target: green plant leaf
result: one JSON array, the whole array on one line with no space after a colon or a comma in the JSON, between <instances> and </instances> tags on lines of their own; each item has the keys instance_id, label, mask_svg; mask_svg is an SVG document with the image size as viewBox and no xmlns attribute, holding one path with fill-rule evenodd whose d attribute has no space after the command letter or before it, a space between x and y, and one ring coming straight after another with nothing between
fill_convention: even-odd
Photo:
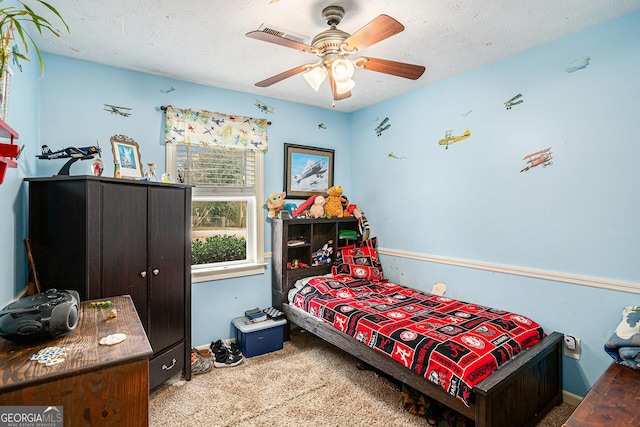
<instances>
[{"instance_id":1,"label":"green plant leaf","mask_svg":"<svg viewBox=\"0 0 640 427\"><path fill-rule=\"evenodd\" d=\"M59 39L61 36L60 31L54 27L50 21L34 12L28 5L21 1L18 1L23 9L19 9L15 7L11 6L0 8L0 34L2 41L0 60L0 76L4 75L5 68L9 59L13 59L13 62L21 68L19 64L19 60L23 60L28 61L29 43L32 44L36 53L42 74L44 74L44 65L41 53L35 41L27 29L24 28L23 23L32 23L40 36L43 37L43 32L48 31ZM62 23L69 34L70 31L69 26L56 9L50 4L42 0L35 0L54 14ZM7 31L16 44L9 51L8 41L6 37ZM20 43L24 48L24 54L20 53L18 46Z\"/></svg>"}]
</instances>

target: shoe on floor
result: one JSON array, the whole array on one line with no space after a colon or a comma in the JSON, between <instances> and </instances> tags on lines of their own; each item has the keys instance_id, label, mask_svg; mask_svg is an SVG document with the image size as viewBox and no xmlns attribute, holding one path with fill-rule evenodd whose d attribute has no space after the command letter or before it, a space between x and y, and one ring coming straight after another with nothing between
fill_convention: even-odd
<instances>
[{"instance_id":1,"label":"shoe on floor","mask_svg":"<svg viewBox=\"0 0 640 427\"><path fill-rule=\"evenodd\" d=\"M227 344L227 348L235 355L242 358L244 357L240 349L235 342L232 342Z\"/></svg>"},{"instance_id":2,"label":"shoe on floor","mask_svg":"<svg viewBox=\"0 0 640 427\"><path fill-rule=\"evenodd\" d=\"M212 354L214 354L225 349L230 350L234 355L242 358L243 356L241 351L235 342L228 342L221 340L217 340L219 341L212 342L210 346L210 350Z\"/></svg>"},{"instance_id":3,"label":"shoe on floor","mask_svg":"<svg viewBox=\"0 0 640 427\"><path fill-rule=\"evenodd\" d=\"M210 348L212 354L214 354L222 348L224 347L224 344L222 340L218 340L216 341L211 343Z\"/></svg>"},{"instance_id":4,"label":"shoe on floor","mask_svg":"<svg viewBox=\"0 0 640 427\"><path fill-rule=\"evenodd\" d=\"M221 340L212 343L210 347L213 354L214 360L213 365L218 368L236 366L244 360L242 353L235 343L229 344Z\"/></svg>"},{"instance_id":5,"label":"shoe on floor","mask_svg":"<svg viewBox=\"0 0 640 427\"><path fill-rule=\"evenodd\" d=\"M211 371L212 367L212 357L206 357L201 355L197 349L192 349L191 356L191 371L194 375L198 374L202 374Z\"/></svg>"}]
</instances>

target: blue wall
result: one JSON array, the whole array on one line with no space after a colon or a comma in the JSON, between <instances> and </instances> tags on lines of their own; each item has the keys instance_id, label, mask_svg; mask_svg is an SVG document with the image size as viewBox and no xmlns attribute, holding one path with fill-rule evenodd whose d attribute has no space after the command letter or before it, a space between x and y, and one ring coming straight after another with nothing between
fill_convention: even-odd
<instances>
[{"instance_id":1,"label":"blue wall","mask_svg":"<svg viewBox=\"0 0 640 427\"><path fill-rule=\"evenodd\" d=\"M13 64L8 65L15 74L11 80L8 95L8 109L6 123L19 134L19 138L14 142L25 147L17 162L18 168L7 168L4 181L0 186L0 302L2 307L12 300L26 285L26 255L23 240L27 235L27 196L26 189L22 182L23 178L34 175L36 168L35 155L39 137L37 106L40 70L37 58L33 62L21 62L22 72ZM1 139L1 143L9 143L9 139Z\"/></svg>"},{"instance_id":2,"label":"blue wall","mask_svg":"<svg viewBox=\"0 0 640 427\"><path fill-rule=\"evenodd\" d=\"M0 189L0 267L3 272L0 302L9 302L25 284L26 264L22 240L27 234L26 176L50 176L63 165L34 158L43 143L53 148L100 143L106 164L105 175L112 175L110 136L125 133L139 143L143 162L156 161L159 172L164 169L163 115L159 107L167 104L256 117L266 117L274 123L269 127L270 150L265 157L265 193L282 190L284 142L336 149L335 182L344 186L346 195L364 210L383 249L388 249L639 283L639 267L634 261L640 242L640 229L636 224L638 169L635 163L640 153L635 133L639 115L640 13L635 13L531 51L350 114L258 97L276 108L274 115L261 112L254 106L256 95L208 87L45 54L46 76L38 82L39 68L28 63L12 82L8 123L20 133L20 142L27 144L18 169L10 169ZM582 361L565 358L564 389L583 396L611 361L601 348L619 321L623 306L638 303L634 294L447 265L384 254L382 261L388 277L427 291L435 281L446 281L449 296L521 312L539 321L547 331L561 331L583 339ZM263 275L193 284L193 344L232 336L229 320L250 307L270 305L270 268ZM555 158L552 166L520 173L525 155L551 146ZM446 149L436 143L449 128L457 136L469 128L471 137ZM103 111L103 103L133 108L128 119ZM563 71L570 61L590 55L590 66L572 73ZM502 102L521 92L525 103L506 111ZM384 117L390 118L391 128L378 137L373 130ZM76 162L71 174L89 174L89 163ZM270 227L265 228L265 251L270 251ZM402 159L387 157L390 152Z\"/></svg>"},{"instance_id":3,"label":"blue wall","mask_svg":"<svg viewBox=\"0 0 640 427\"><path fill-rule=\"evenodd\" d=\"M640 145L635 134L640 118L640 72L640 13L636 13L483 68L457 76L352 114L352 158L358 158L351 181L382 248L501 265L635 283L640 291L640 228L637 224ZM448 296L521 312L539 321L547 331L559 331L582 339L582 360L565 359L564 389L583 396L612 360L601 348L619 322L622 308L639 302L639 295L414 260L406 257L383 256L386 276L425 290L438 280L448 283ZM525 166L523 156L552 146L553 164L520 173ZM470 129L471 137L446 148L437 144L449 128L457 136ZM569 73L564 70L574 60L588 56L592 59L586 68ZM379 137L373 132L376 125L387 116L392 126ZM521 92L524 102L507 111L503 103ZM404 159L387 157L389 152Z\"/></svg>"},{"instance_id":4,"label":"blue wall","mask_svg":"<svg viewBox=\"0 0 640 427\"><path fill-rule=\"evenodd\" d=\"M109 140L112 135L123 134L132 138L139 144L142 162L156 162L159 175L165 168L164 115L160 108L164 105L207 110L253 117L265 117L273 123L268 128L269 150L265 155L265 196L271 192L283 190L284 143L290 143L335 149L335 182L350 188L350 152L348 148L349 116L343 113L261 97L260 101L275 107L274 114L266 113L255 107L256 95L247 94L144 74L51 55L45 55L46 75L40 86L40 127L43 143L54 149L71 145L82 146L99 143L102 149L106 176L113 175L113 157ZM269 267L264 274L250 277L193 284L193 344L198 345L232 336L231 319L243 314L247 308L271 306L271 271ZM64 162L40 160L38 176L55 175ZM132 108L130 117L115 115L103 110L104 103ZM71 174L90 174L90 162L76 162L71 169ZM268 221L265 230L265 251L271 251L271 229ZM325 123L326 130L319 128L318 123ZM176 90L166 93L162 92L172 87Z\"/></svg>"},{"instance_id":5,"label":"blue wall","mask_svg":"<svg viewBox=\"0 0 640 427\"><path fill-rule=\"evenodd\" d=\"M612 23L413 92L408 95L355 113L352 122L352 149L361 155L362 165L384 165L385 174L378 174L369 181L355 180L358 190L371 198L378 195L369 210L376 226L395 228L401 224L421 224L422 233L389 233L384 243L392 248L624 280L638 280L640 266L635 261L640 245L640 227L636 226L638 172L636 162L640 155L640 145L633 136L640 114L636 105L640 88L639 18L637 13ZM525 165L523 156L552 146L554 165L519 173ZM470 129L471 137L446 149L436 143L449 128L457 136ZM591 56L591 64L586 68L569 74L563 70L573 59ZM373 131L375 119L389 117L392 127L377 138ZM525 102L507 111L502 103L520 93ZM389 151L408 159L398 160L386 157ZM391 186L387 176L402 177Z\"/></svg>"}]
</instances>

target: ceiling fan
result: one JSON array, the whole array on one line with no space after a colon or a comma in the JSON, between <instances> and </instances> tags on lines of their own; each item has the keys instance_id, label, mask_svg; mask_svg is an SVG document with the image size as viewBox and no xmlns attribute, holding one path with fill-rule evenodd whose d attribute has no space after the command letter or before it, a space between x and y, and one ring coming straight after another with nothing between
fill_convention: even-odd
<instances>
[{"instance_id":1,"label":"ceiling fan","mask_svg":"<svg viewBox=\"0 0 640 427\"><path fill-rule=\"evenodd\" d=\"M337 28L345 13L341 6L328 6L322 10L323 18L330 28L316 35L309 46L281 31L266 27L247 33L248 37L280 45L319 56L318 62L302 65L275 75L255 84L259 87L265 87L301 73L313 89L317 91L324 80L328 77L333 95L335 101L348 98L355 83L352 79L355 67L415 80L421 77L425 70L423 66L364 56L360 56L352 60L347 57L403 31L405 27L389 15L380 15L353 34L349 34Z\"/></svg>"}]
</instances>

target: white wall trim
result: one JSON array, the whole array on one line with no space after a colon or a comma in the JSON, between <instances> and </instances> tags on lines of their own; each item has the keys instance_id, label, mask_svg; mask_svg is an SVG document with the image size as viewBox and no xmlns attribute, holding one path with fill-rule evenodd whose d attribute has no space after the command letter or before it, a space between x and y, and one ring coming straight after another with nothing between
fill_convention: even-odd
<instances>
[{"instance_id":1,"label":"white wall trim","mask_svg":"<svg viewBox=\"0 0 640 427\"><path fill-rule=\"evenodd\" d=\"M565 390L563 390L563 402L569 404L573 406L578 406L582 400L583 398L579 396L569 392Z\"/></svg>"},{"instance_id":2,"label":"white wall trim","mask_svg":"<svg viewBox=\"0 0 640 427\"><path fill-rule=\"evenodd\" d=\"M489 271L522 276L546 280L562 282L625 292L640 294L640 283L628 282L618 280L585 276L513 266L489 263L484 262L417 253L383 248L378 248L380 254L423 261Z\"/></svg>"}]
</instances>

